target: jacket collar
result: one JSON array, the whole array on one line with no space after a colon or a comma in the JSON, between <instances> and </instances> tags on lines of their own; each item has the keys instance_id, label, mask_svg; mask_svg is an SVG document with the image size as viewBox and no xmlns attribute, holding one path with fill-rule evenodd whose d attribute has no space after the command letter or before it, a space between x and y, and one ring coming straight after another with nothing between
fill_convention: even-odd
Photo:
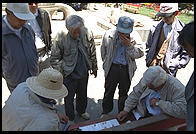
<instances>
[{"instance_id":1,"label":"jacket collar","mask_svg":"<svg viewBox=\"0 0 196 134\"><path fill-rule=\"evenodd\" d=\"M14 31L9 28L3 19L5 16L6 15L2 16L2 34L6 34L15 33ZM29 25L25 23L22 27L22 30L21 31L25 29L30 30L28 26Z\"/></svg>"},{"instance_id":2,"label":"jacket collar","mask_svg":"<svg viewBox=\"0 0 196 134\"><path fill-rule=\"evenodd\" d=\"M57 108L50 105L51 104L43 103L38 96L29 89L29 93L30 95L34 100L35 101L39 104L45 107L49 107L47 108L55 110Z\"/></svg>"},{"instance_id":3,"label":"jacket collar","mask_svg":"<svg viewBox=\"0 0 196 134\"><path fill-rule=\"evenodd\" d=\"M175 25L173 28L177 31L181 31L184 25L184 23L182 23L176 16L176 18L175 22L176 20ZM162 19L160 23L158 23L157 28L160 28L161 29L164 24L164 21Z\"/></svg>"},{"instance_id":4,"label":"jacket collar","mask_svg":"<svg viewBox=\"0 0 196 134\"><path fill-rule=\"evenodd\" d=\"M177 30L175 31L181 31L183 29L184 25L184 23L182 23L176 16L176 24L174 28L175 29Z\"/></svg>"},{"instance_id":5,"label":"jacket collar","mask_svg":"<svg viewBox=\"0 0 196 134\"><path fill-rule=\"evenodd\" d=\"M115 40L118 38L118 33L116 29L115 30L111 30L109 33L109 38L111 38Z\"/></svg>"}]
</instances>

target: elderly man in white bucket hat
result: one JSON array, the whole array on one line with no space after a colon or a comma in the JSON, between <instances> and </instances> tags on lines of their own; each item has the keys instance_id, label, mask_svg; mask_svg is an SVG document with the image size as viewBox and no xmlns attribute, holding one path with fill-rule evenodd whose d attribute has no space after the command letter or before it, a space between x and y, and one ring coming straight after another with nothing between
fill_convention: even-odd
<instances>
[{"instance_id":1,"label":"elderly man in white bucket hat","mask_svg":"<svg viewBox=\"0 0 196 134\"><path fill-rule=\"evenodd\" d=\"M59 114L55 106L56 102L55 100L67 96L68 92L67 88L63 85L63 78L62 74L58 71L52 68L48 68L43 70L38 76L34 76L30 77L24 82L19 84L5 103L5 105L2 110L2 127L3 131L49 131L64 130L64 128L68 122L68 117L64 114Z\"/></svg>"},{"instance_id":2,"label":"elderly man in white bucket hat","mask_svg":"<svg viewBox=\"0 0 196 134\"><path fill-rule=\"evenodd\" d=\"M142 43L140 39L140 43L137 36L139 34L135 31L133 31L133 29L134 21L130 18L126 16L123 16L119 18L118 23L116 29L112 29L107 31L104 35L101 46L101 55L103 63L103 67L105 75L105 90L103 99L102 108L103 109L101 117L107 116L108 113L112 111L113 107L113 99L114 95L117 85L118 85L119 90L118 109L119 113L123 109L124 105L124 101L126 100L131 83L132 77L133 77L137 67L136 64L135 59L137 59L143 56L144 54L140 47L141 47Z\"/></svg>"},{"instance_id":3,"label":"elderly man in white bucket hat","mask_svg":"<svg viewBox=\"0 0 196 134\"><path fill-rule=\"evenodd\" d=\"M188 54L178 43L177 39L179 35L178 31L181 31L184 26L184 23L179 20L176 16L177 16L179 11L178 8L178 3L161 3L160 6L160 11L156 15L162 17L162 20L158 23L152 26L150 30L146 44L146 67L159 65L160 66L168 73L174 76L176 76L178 69L185 68L189 61L191 57Z\"/></svg>"},{"instance_id":4,"label":"elderly man in white bucket hat","mask_svg":"<svg viewBox=\"0 0 196 134\"><path fill-rule=\"evenodd\" d=\"M132 120L136 120L155 115L160 115L158 114L164 113L174 117L181 118L186 118L187 111L186 108L187 102L186 104L185 95L185 88L184 86L179 80L172 76L168 74L159 66L152 66L147 69L144 73L139 83L135 86L125 102L125 106L123 110L118 114L117 119L121 121L129 115Z\"/></svg>"},{"instance_id":5,"label":"elderly man in white bucket hat","mask_svg":"<svg viewBox=\"0 0 196 134\"><path fill-rule=\"evenodd\" d=\"M30 12L29 7L27 3L7 3L7 5L5 9L7 15L2 16L2 75L5 80L6 80L8 88L12 94L12 92L15 89L18 84L25 81L28 77L32 76L36 76L38 73L38 56L35 44L34 33L29 25L26 24L27 20L34 19L34 15Z\"/></svg>"}]
</instances>

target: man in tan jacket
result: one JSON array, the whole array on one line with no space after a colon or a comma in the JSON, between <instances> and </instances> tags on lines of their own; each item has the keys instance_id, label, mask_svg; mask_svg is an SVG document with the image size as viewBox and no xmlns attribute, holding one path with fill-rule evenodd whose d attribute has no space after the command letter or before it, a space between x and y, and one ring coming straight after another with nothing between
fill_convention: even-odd
<instances>
[{"instance_id":1,"label":"man in tan jacket","mask_svg":"<svg viewBox=\"0 0 196 134\"><path fill-rule=\"evenodd\" d=\"M118 24L116 29L108 30L105 34L102 41L101 48L101 55L103 63L103 67L105 75L105 91L103 99L102 107L103 109L102 115L101 117L107 116L108 113L112 111L113 107L113 98L117 85L118 85L119 90L118 109L119 113L123 109L125 100L126 100L131 83L132 78L137 67L136 64L135 59L142 57L144 54L139 47L140 47L142 43L136 40L138 37L136 31L133 31L133 25L134 23L132 19L128 17L124 16L123 16L119 18Z\"/></svg>"},{"instance_id":2,"label":"man in tan jacket","mask_svg":"<svg viewBox=\"0 0 196 134\"><path fill-rule=\"evenodd\" d=\"M128 97L125 102L125 106L123 110L118 114L117 118L121 121L125 118L127 117L128 113L130 113L130 115L133 120L137 120L146 117L163 113L167 114L174 117L181 118L185 118L187 113L186 108L186 102L184 92L185 92L185 88L184 86L179 80L172 76L168 74L159 66L153 66L148 68L146 72L144 72L143 77L140 81L133 89L133 90Z\"/></svg>"}]
</instances>

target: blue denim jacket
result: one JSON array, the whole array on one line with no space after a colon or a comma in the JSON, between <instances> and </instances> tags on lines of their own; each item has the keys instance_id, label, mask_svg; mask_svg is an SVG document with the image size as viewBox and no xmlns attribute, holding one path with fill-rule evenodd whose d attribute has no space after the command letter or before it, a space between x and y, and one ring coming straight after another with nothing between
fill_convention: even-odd
<instances>
[{"instance_id":1,"label":"blue denim jacket","mask_svg":"<svg viewBox=\"0 0 196 134\"><path fill-rule=\"evenodd\" d=\"M38 60L38 56L35 44L34 35L34 33L30 27L26 24L22 27L21 34L21 38L18 37L15 33L15 32L10 29L4 21L3 19L4 15L2 18L2 75L5 79L8 85L8 88L14 89L18 84L25 81L28 77L37 75L38 71L38 63L37 65Z\"/></svg>"},{"instance_id":2,"label":"blue denim jacket","mask_svg":"<svg viewBox=\"0 0 196 134\"><path fill-rule=\"evenodd\" d=\"M170 48L166 51L166 55L164 61L165 64L168 69L169 73L174 76L175 76L176 73L178 69L183 68L187 65L191 57L188 54L178 43L177 41L179 34L178 32L181 31L184 25L177 17L176 19L176 24L174 28L173 32L171 36L168 48ZM150 30L146 44L146 54L147 52L146 59L146 66L149 66L153 60L155 56L156 50L156 48L158 44L159 38L164 22L161 20L158 24L153 26Z\"/></svg>"}]
</instances>

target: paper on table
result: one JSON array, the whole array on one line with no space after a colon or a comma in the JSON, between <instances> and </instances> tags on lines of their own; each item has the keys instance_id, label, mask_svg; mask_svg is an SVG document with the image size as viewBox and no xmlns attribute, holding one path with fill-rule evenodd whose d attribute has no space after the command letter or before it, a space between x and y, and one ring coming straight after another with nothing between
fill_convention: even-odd
<instances>
[{"instance_id":1,"label":"paper on table","mask_svg":"<svg viewBox=\"0 0 196 134\"><path fill-rule=\"evenodd\" d=\"M112 120L105 121L94 124L88 125L86 126L80 127L78 128L82 130L80 131L97 131L112 127L120 125L118 121L116 119L112 119Z\"/></svg>"}]
</instances>

